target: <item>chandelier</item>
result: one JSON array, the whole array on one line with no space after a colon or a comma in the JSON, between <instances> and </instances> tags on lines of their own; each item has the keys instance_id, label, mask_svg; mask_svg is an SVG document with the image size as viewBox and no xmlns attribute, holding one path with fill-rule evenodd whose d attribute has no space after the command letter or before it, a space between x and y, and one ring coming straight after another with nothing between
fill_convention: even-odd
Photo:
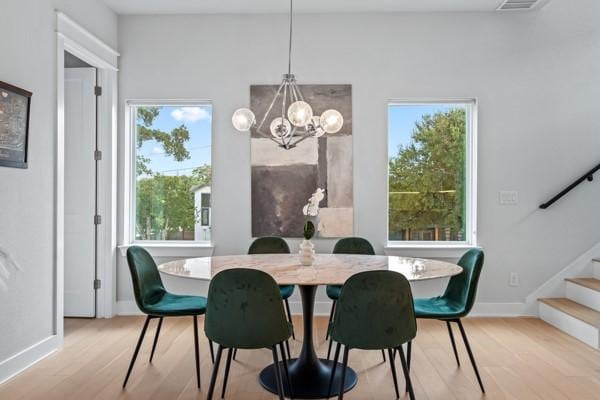
<instances>
[{"instance_id":1,"label":"chandelier","mask_svg":"<svg viewBox=\"0 0 600 400\"><path fill-rule=\"evenodd\" d=\"M319 116L313 114L313 109L304 99L301 91L291 70L293 14L293 0L290 0L288 71L283 77L282 81L270 105L258 124L254 112L248 108L241 108L235 111L232 117L233 126L239 131L247 132L253 129L260 135L273 141L285 149L290 149L306 139L339 132L343 125L343 115L335 109L328 109Z\"/></svg>"}]
</instances>

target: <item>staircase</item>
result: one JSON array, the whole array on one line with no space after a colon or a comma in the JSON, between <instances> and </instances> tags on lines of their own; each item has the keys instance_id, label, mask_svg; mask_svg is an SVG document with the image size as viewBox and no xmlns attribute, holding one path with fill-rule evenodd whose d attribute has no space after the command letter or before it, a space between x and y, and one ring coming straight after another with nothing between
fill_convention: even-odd
<instances>
[{"instance_id":1,"label":"staircase","mask_svg":"<svg viewBox=\"0 0 600 400\"><path fill-rule=\"evenodd\" d=\"M540 318L559 329L596 349L600 349L600 259L593 260L593 277L569 278L565 279L566 287L565 298L538 298Z\"/></svg>"}]
</instances>

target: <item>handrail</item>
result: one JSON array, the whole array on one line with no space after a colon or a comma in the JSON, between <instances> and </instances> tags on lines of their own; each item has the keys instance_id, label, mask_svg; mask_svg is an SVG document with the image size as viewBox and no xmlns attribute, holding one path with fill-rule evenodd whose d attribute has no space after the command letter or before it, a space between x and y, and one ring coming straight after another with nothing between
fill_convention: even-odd
<instances>
[{"instance_id":1,"label":"handrail","mask_svg":"<svg viewBox=\"0 0 600 400\"><path fill-rule=\"evenodd\" d=\"M556 195L548 201L538 206L542 209L546 209L548 208L557 201L564 196L573 189L587 179L590 182L592 182L594 178L594 173L600 170L600 163L579 178Z\"/></svg>"}]
</instances>

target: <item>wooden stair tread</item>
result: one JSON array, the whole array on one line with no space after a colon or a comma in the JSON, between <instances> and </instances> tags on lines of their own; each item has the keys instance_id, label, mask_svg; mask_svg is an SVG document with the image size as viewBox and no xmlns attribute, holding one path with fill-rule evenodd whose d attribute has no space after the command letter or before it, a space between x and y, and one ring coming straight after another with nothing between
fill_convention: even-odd
<instances>
[{"instance_id":1,"label":"wooden stair tread","mask_svg":"<svg viewBox=\"0 0 600 400\"><path fill-rule=\"evenodd\" d=\"M565 313L571 316L597 328L600 328L600 312L594 310L566 298L544 298L538 300L538 301Z\"/></svg>"},{"instance_id":2,"label":"wooden stair tread","mask_svg":"<svg viewBox=\"0 0 600 400\"><path fill-rule=\"evenodd\" d=\"M568 282L570 282L587 288L596 291L600 292L600 279L590 278L584 277L586 278L570 278L564 279Z\"/></svg>"}]
</instances>

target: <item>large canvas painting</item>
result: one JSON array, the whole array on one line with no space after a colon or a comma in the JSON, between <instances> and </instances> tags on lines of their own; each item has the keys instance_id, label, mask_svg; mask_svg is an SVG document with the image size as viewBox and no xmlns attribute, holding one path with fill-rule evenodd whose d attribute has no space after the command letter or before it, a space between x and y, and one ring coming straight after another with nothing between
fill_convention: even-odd
<instances>
[{"instance_id":1,"label":"large canvas painting","mask_svg":"<svg viewBox=\"0 0 600 400\"><path fill-rule=\"evenodd\" d=\"M27 150L29 123L29 116L31 99L32 93L0 81L0 166L23 168L27 168Z\"/></svg>"},{"instance_id":2,"label":"large canvas painting","mask_svg":"<svg viewBox=\"0 0 600 400\"><path fill-rule=\"evenodd\" d=\"M301 237L303 232L304 216L301 210L318 187L325 190L325 199L320 203L319 222L319 236L333 238L353 235L353 149L352 126L352 98L351 85L300 85L304 98L312 107L315 115L319 115L326 110L333 108L341 112L344 118L344 124L340 132L304 140L297 147L287 150L280 147L272 141L252 131L251 148L252 185L252 236L256 237L272 235L286 237ZM250 108L255 111L257 116L263 116L279 86L271 85L253 85L250 90L251 94Z\"/></svg>"}]
</instances>

